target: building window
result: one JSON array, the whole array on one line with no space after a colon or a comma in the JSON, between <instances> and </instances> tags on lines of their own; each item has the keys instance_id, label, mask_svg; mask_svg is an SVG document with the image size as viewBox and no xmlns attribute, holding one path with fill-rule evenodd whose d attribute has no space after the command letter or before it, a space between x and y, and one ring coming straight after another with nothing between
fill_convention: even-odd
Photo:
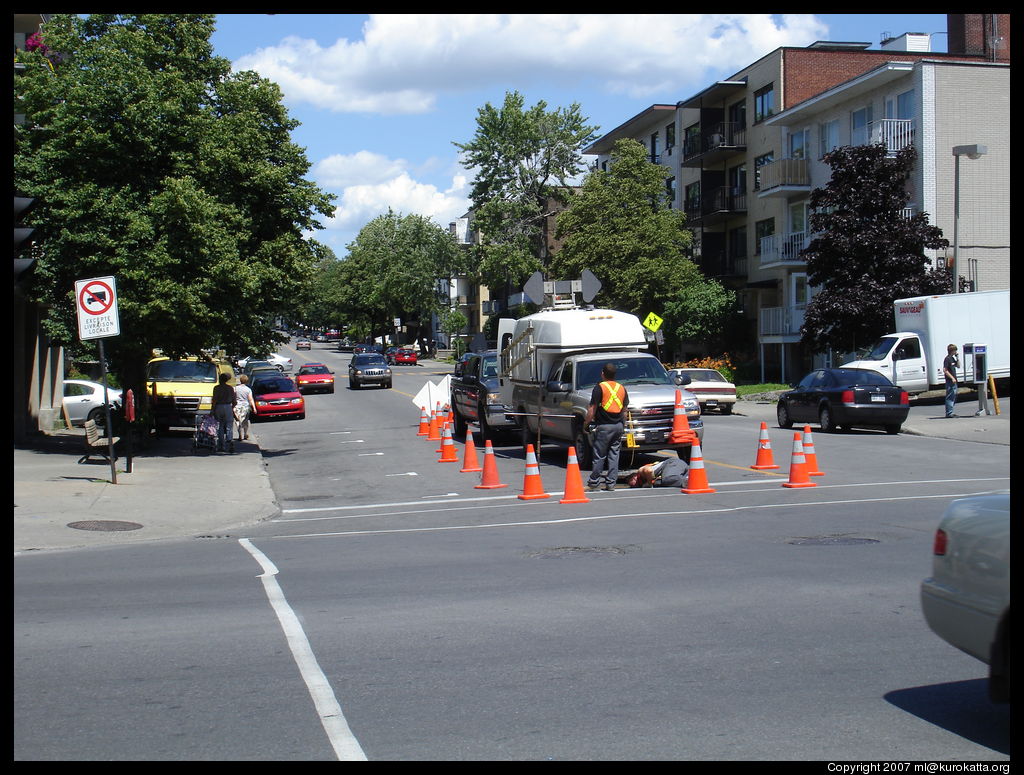
<instances>
[{"instance_id":1,"label":"building window","mask_svg":"<svg viewBox=\"0 0 1024 775\"><path fill-rule=\"evenodd\" d=\"M673 123L665 126L666 145L666 151L669 151L675 147L675 124Z\"/></svg>"},{"instance_id":2,"label":"building window","mask_svg":"<svg viewBox=\"0 0 1024 775\"><path fill-rule=\"evenodd\" d=\"M868 144L869 134L869 127L872 121L872 107L869 105L851 113L851 145L855 146Z\"/></svg>"},{"instance_id":3,"label":"building window","mask_svg":"<svg viewBox=\"0 0 1024 775\"><path fill-rule=\"evenodd\" d=\"M746 226L743 226L730 230L728 240L728 255L732 258L745 258L747 255L747 231Z\"/></svg>"},{"instance_id":4,"label":"building window","mask_svg":"<svg viewBox=\"0 0 1024 775\"><path fill-rule=\"evenodd\" d=\"M754 162L755 166L754 190L760 190L760 168L765 165L774 161L773 152L757 157Z\"/></svg>"},{"instance_id":5,"label":"building window","mask_svg":"<svg viewBox=\"0 0 1024 775\"><path fill-rule=\"evenodd\" d=\"M731 105L728 109L728 121L733 124L738 129L745 129L746 125L746 102L745 99Z\"/></svg>"},{"instance_id":6,"label":"building window","mask_svg":"<svg viewBox=\"0 0 1024 775\"><path fill-rule=\"evenodd\" d=\"M686 212L696 215L700 215L700 181L686 186L685 191L685 208Z\"/></svg>"},{"instance_id":7,"label":"building window","mask_svg":"<svg viewBox=\"0 0 1024 775\"><path fill-rule=\"evenodd\" d=\"M808 130L799 130L788 135L788 158L793 159L806 159L809 155L808 150L809 138L809 134Z\"/></svg>"},{"instance_id":8,"label":"building window","mask_svg":"<svg viewBox=\"0 0 1024 775\"><path fill-rule=\"evenodd\" d=\"M728 177L729 185L732 191L733 196L743 196L746 192L746 165L742 164L731 168L728 172Z\"/></svg>"},{"instance_id":9,"label":"building window","mask_svg":"<svg viewBox=\"0 0 1024 775\"><path fill-rule=\"evenodd\" d=\"M756 91L754 97L754 122L757 123L766 119L774 114L774 84L771 84Z\"/></svg>"},{"instance_id":10,"label":"building window","mask_svg":"<svg viewBox=\"0 0 1024 775\"><path fill-rule=\"evenodd\" d=\"M666 195L670 204L674 204L676 200L676 179L674 176L666 179Z\"/></svg>"},{"instance_id":11,"label":"building window","mask_svg":"<svg viewBox=\"0 0 1024 775\"><path fill-rule=\"evenodd\" d=\"M819 158L823 158L825 155L839 146L839 120L837 119L819 125Z\"/></svg>"},{"instance_id":12,"label":"building window","mask_svg":"<svg viewBox=\"0 0 1024 775\"><path fill-rule=\"evenodd\" d=\"M656 164L660 163L659 134L656 132L651 134L650 139L650 158L651 162Z\"/></svg>"}]
</instances>

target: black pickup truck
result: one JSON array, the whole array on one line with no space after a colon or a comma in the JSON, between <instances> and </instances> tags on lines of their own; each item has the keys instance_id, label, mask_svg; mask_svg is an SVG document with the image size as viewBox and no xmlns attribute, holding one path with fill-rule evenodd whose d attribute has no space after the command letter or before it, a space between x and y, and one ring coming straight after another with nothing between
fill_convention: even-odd
<instances>
[{"instance_id":1,"label":"black pickup truck","mask_svg":"<svg viewBox=\"0 0 1024 775\"><path fill-rule=\"evenodd\" d=\"M465 436L468 423L478 424L485 439L494 439L496 435L504 431L518 431L518 426L512 418L507 418L505 413L511 410L502 403L498 375L498 364L499 358L497 350L470 353L456 367L451 383L452 408L454 415L454 434L461 439Z\"/></svg>"}]
</instances>

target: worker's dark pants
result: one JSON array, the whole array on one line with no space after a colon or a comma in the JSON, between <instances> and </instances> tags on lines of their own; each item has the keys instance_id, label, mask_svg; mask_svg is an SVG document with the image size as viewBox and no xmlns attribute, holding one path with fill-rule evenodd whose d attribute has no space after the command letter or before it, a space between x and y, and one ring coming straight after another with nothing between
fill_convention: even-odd
<instances>
[{"instance_id":1,"label":"worker's dark pants","mask_svg":"<svg viewBox=\"0 0 1024 775\"><path fill-rule=\"evenodd\" d=\"M592 469L588 482L588 486L597 486L601 484L602 475L607 468L604 483L608 485L615 485L618 477L619 463L619 456L624 424L620 423L596 426L592 436Z\"/></svg>"}]
</instances>

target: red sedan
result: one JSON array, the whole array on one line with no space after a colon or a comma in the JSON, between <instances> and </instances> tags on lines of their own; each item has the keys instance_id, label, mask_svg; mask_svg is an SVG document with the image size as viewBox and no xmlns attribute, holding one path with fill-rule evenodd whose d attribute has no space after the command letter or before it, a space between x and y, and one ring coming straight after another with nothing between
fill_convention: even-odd
<instances>
[{"instance_id":1,"label":"red sedan","mask_svg":"<svg viewBox=\"0 0 1024 775\"><path fill-rule=\"evenodd\" d=\"M296 380L299 393L306 393L316 391L334 392L334 379L333 372L323 363L309 363L301 366L296 375Z\"/></svg>"},{"instance_id":2,"label":"red sedan","mask_svg":"<svg viewBox=\"0 0 1024 775\"><path fill-rule=\"evenodd\" d=\"M293 417L297 419L305 419L305 405L303 396L296 388L295 383L287 376L269 374L265 376L261 375L254 378L251 386L256 406L256 420L278 417Z\"/></svg>"},{"instance_id":3,"label":"red sedan","mask_svg":"<svg viewBox=\"0 0 1024 775\"><path fill-rule=\"evenodd\" d=\"M417 355L415 351L410 349L400 349L393 356L395 364L406 364L417 365L418 361Z\"/></svg>"}]
</instances>

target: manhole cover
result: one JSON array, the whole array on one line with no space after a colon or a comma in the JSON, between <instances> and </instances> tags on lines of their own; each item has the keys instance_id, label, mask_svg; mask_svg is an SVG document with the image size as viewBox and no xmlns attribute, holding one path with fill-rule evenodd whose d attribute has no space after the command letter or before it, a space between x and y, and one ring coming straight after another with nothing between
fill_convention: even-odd
<instances>
[{"instance_id":1,"label":"manhole cover","mask_svg":"<svg viewBox=\"0 0 1024 775\"><path fill-rule=\"evenodd\" d=\"M142 529L143 525L133 522L105 520L94 520L90 521L81 521L70 523L66 526L74 529L105 532L128 531Z\"/></svg>"},{"instance_id":2,"label":"manhole cover","mask_svg":"<svg viewBox=\"0 0 1024 775\"><path fill-rule=\"evenodd\" d=\"M878 543L878 539L847 537L849 536L821 536L817 537L807 537L790 539L786 542L792 545L857 545Z\"/></svg>"},{"instance_id":3,"label":"manhole cover","mask_svg":"<svg viewBox=\"0 0 1024 775\"><path fill-rule=\"evenodd\" d=\"M528 553L527 557L545 559L575 556L624 555L641 549L636 545L627 545L623 546L607 546L577 547L571 546L550 548Z\"/></svg>"}]
</instances>

